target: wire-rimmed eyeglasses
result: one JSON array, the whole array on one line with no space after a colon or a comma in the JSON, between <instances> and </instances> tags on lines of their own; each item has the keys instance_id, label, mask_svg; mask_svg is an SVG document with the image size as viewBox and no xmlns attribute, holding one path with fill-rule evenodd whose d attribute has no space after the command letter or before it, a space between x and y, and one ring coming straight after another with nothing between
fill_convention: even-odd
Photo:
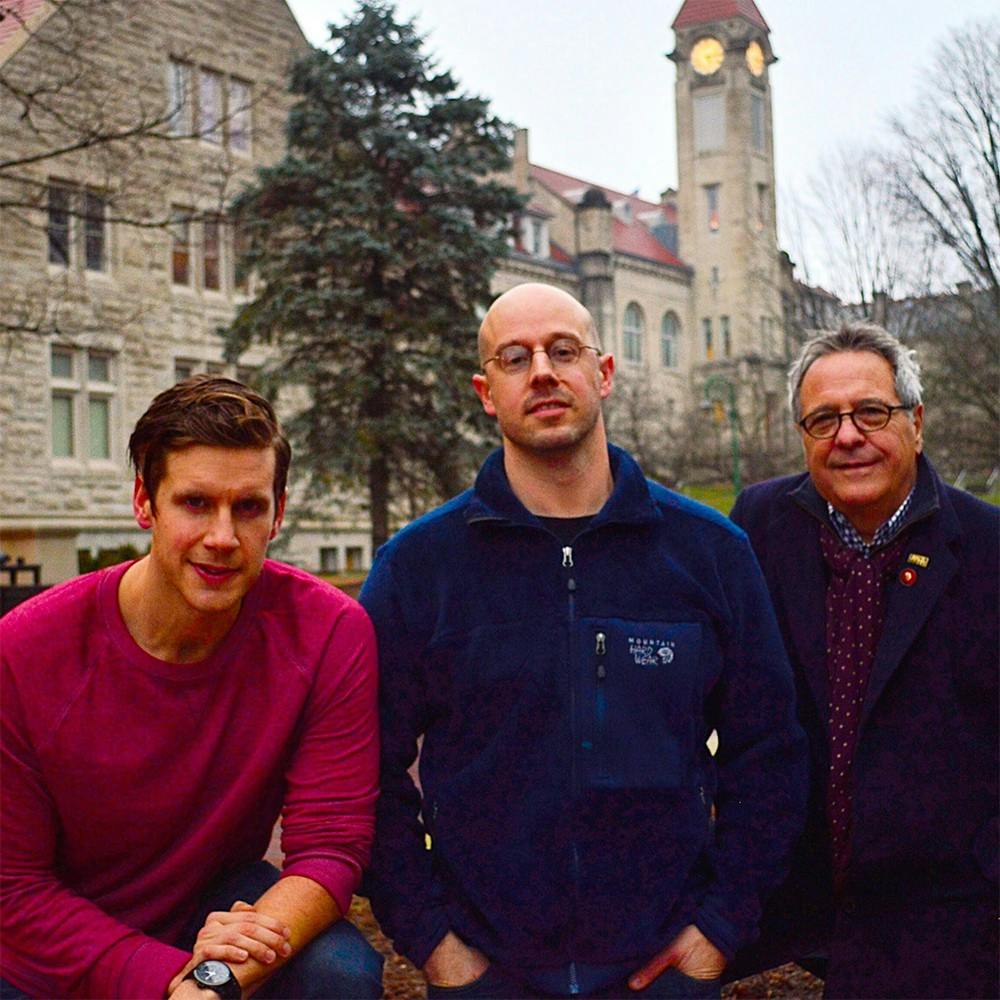
<instances>
[{"instance_id":1,"label":"wire-rimmed eyeglasses","mask_svg":"<svg viewBox=\"0 0 1000 1000\"><path fill-rule=\"evenodd\" d=\"M913 406L901 404L894 405L878 402L866 402L849 411L819 410L805 417L797 423L807 434L816 439L830 439L837 435L844 418L849 417L855 428L862 434L868 434L882 429L887 426L894 412L898 410L912 410Z\"/></svg>"},{"instance_id":2,"label":"wire-rimmed eyeglasses","mask_svg":"<svg viewBox=\"0 0 1000 1000\"><path fill-rule=\"evenodd\" d=\"M482 368L484 372L489 362L496 362L501 370L507 375L517 375L526 373L531 367L534 354L541 352L545 353L554 368L567 368L577 364L584 350L591 350L600 355L598 348L582 344L573 338L564 337L555 340L545 347L530 348L522 344L509 344L495 355L483 361Z\"/></svg>"}]
</instances>

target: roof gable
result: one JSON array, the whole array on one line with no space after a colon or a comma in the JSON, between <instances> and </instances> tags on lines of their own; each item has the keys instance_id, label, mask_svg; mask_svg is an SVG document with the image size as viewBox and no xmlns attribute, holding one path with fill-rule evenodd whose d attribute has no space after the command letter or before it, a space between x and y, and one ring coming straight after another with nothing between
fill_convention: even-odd
<instances>
[{"instance_id":1,"label":"roof gable","mask_svg":"<svg viewBox=\"0 0 1000 1000\"><path fill-rule=\"evenodd\" d=\"M741 17L766 31L771 31L753 0L685 0L672 25L672 29L685 28L720 21L734 17Z\"/></svg>"},{"instance_id":2,"label":"roof gable","mask_svg":"<svg viewBox=\"0 0 1000 1000\"><path fill-rule=\"evenodd\" d=\"M616 211L613 217L612 242L615 251L673 267L686 268L686 264L670 251L652 231L652 227L658 224L677 225L676 207L653 202L547 168L530 164L530 176L548 190L570 204L576 206L588 190L595 189L601 191ZM621 210L627 206L628 211L627 220L622 218Z\"/></svg>"}]
</instances>

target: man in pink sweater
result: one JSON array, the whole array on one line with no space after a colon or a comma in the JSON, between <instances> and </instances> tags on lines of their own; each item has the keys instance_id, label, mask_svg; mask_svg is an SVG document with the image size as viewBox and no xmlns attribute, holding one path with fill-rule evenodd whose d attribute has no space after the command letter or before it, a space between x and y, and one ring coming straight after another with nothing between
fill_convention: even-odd
<instances>
[{"instance_id":1,"label":"man in pink sweater","mask_svg":"<svg viewBox=\"0 0 1000 1000\"><path fill-rule=\"evenodd\" d=\"M18 607L0 623L2 804L0 811L0 996L164 998L194 1000L247 997L379 997L382 962L344 917L369 856L377 787L376 656L372 626L356 602L307 574L264 558L282 520L290 450L267 400L232 380L198 375L159 395L139 421L129 443L136 474L133 505L138 524L151 532L150 553L140 560L72 580ZM282 817L283 872L261 861L278 815Z\"/></svg>"}]
</instances>

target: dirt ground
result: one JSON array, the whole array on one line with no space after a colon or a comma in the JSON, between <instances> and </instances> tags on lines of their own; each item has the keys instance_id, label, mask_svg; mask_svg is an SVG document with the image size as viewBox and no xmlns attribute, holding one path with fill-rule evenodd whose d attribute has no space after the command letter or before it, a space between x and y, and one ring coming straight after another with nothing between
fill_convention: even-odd
<instances>
[{"instance_id":1,"label":"dirt ground","mask_svg":"<svg viewBox=\"0 0 1000 1000\"><path fill-rule=\"evenodd\" d=\"M423 1000L426 995L423 977L409 961L394 952L389 941L380 931L366 900L356 896L349 917L366 935L371 942L385 957L383 980L384 996L390 1000ZM723 998L809 998L820 998L822 991L822 982L792 963L764 974L737 981L723 990Z\"/></svg>"}]
</instances>

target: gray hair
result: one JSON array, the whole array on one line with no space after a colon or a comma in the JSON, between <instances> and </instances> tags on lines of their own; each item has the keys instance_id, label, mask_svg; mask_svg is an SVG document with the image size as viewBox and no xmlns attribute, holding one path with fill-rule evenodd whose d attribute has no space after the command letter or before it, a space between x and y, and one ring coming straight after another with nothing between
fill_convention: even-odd
<instances>
[{"instance_id":1,"label":"gray hair","mask_svg":"<svg viewBox=\"0 0 1000 1000\"><path fill-rule=\"evenodd\" d=\"M845 324L838 330L823 333L806 342L789 370L788 377L788 395L790 409L795 422L801 419L800 390L805 375L814 362L825 355L851 351L868 351L884 358L892 368L896 393L902 405L912 408L920 404L922 399L920 368L915 351L905 347L889 332L875 324L859 322Z\"/></svg>"}]
</instances>

